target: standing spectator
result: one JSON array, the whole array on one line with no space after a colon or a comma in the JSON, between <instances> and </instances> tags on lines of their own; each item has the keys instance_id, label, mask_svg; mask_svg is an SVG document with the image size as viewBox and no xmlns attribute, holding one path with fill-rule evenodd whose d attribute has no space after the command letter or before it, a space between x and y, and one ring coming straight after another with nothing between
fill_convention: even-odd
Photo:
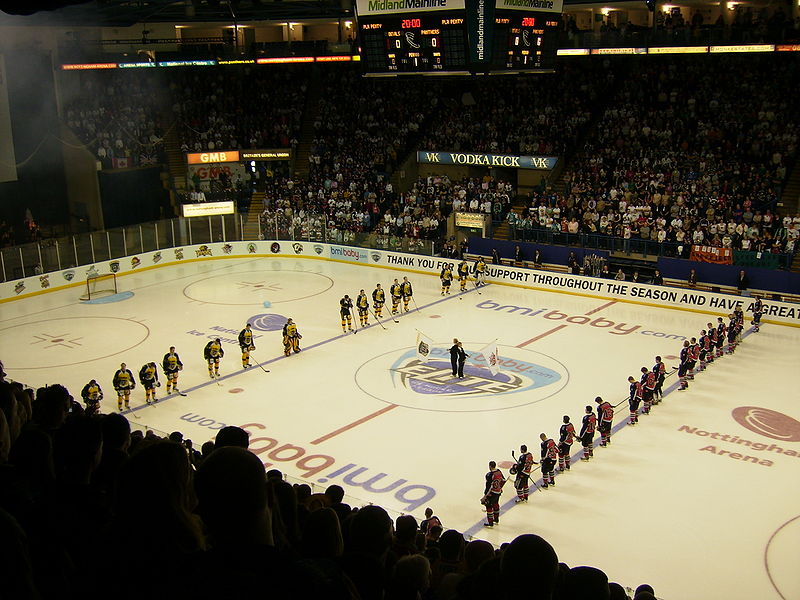
<instances>
[{"instance_id":1,"label":"standing spectator","mask_svg":"<svg viewBox=\"0 0 800 600\"><path fill-rule=\"evenodd\" d=\"M738 276L737 281L737 294L742 295L749 286L749 280L744 270L741 270Z\"/></svg>"}]
</instances>

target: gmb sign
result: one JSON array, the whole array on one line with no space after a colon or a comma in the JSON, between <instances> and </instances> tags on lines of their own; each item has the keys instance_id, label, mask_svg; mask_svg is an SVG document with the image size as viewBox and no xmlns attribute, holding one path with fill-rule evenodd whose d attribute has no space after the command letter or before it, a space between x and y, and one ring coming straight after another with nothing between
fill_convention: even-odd
<instances>
[{"instance_id":1,"label":"gmb sign","mask_svg":"<svg viewBox=\"0 0 800 600\"><path fill-rule=\"evenodd\" d=\"M525 169L550 170L555 168L558 158L545 156L526 156L491 154L429 151L417 151L417 163L432 164L480 166L491 167L504 167Z\"/></svg>"}]
</instances>

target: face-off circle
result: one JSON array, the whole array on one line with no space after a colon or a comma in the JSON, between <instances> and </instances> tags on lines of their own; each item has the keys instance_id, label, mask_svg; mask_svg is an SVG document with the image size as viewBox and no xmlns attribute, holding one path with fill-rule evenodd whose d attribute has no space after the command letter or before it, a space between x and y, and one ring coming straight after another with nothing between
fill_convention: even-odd
<instances>
[{"instance_id":1,"label":"face-off circle","mask_svg":"<svg viewBox=\"0 0 800 600\"><path fill-rule=\"evenodd\" d=\"M255 305L262 306L267 299L272 305L282 302L289 302L315 296L325 292L333 286L333 280L328 276L318 273L300 270L259 270L227 273L204 278L187 285L182 292L186 298L204 303L230 305Z\"/></svg>"},{"instance_id":2,"label":"face-off circle","mask_svg":"<svg viewBox=\"0 0 800 600\"><path fill-rule=\"evenodd\" d=\"M570 375L564 365L550 356L531 350L499 345L501 370L492 376L485 358L477 351L467 350L468 358L464 367L464 379L453 377L449 349L444 347L433 347L428 362L421 362L417 357L416 348L401 348L379 355L362 364L355 373L355 382L362 391L383 402L421 410L448 412L476 412L500 410L522 406L541 401L557 393L566 386Z\"/></svg>"},{"instance_id":3,"label":"face-off circle","mask_svg":"<svg viewBox=\"0 0 800 600\"><path fill-rule=\"evenodd\" d=\"M150 332L147 326L139 322L123 318L98 316L51 319L22 324L0 330L0 338L7 343L0 345L5 367L9 369L28 369L55 368L95 361L124 352L139 345L149 337ZM111 330L115 335L108 335Z\"/></svg>"},{"instance_id":4,"label":"face-off circle","mask_svg":"<svg viewBox=\"0 0 800 600\"><path fill-rule=\"evenodd\" d=\"M793 598L800 598L800 580L797 576L797 549L800 545L800 514L781 525L771 536L765 549L764 563L770 581L780 597L786 600Z\"/></svg>"}]
</instances>

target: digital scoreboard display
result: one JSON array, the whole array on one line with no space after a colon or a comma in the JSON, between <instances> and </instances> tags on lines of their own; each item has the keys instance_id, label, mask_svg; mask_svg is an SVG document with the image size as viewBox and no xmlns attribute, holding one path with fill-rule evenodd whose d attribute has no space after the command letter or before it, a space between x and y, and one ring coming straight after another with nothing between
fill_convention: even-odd
<instances>
[{"instance_id":1,"label":"digital scoreboard display","mask_svg":"<svg viewBox=\"0 0 800 600\"><path fill-rule=\"evenodd\" d=\"M551 71L555 69L555 61L558 48L558 40L560 25L560 15L545 12L504 11L498 10L495 16L494 43L491 65L493 70L504 70L515 71L538 70Z\"/></svg>"},{"instance_id":2,"label":"digital scoreboard display","mask_svg":"<svg viewBox=\"0 0 800 600\"><path fill-rule=\"evenodd\" d=\"M554 71L563 0L357 0L358 32L361 60L367 75L434 74L457 74L526 71Z\"/></svg>"},{"instance_id":3,"label":"digital scoreboard display","mask_svg":"<svg viewBox=\"0 0 800 600\"><path fill-rule=\"evenodd\" d=\"M466 24L463 16L455 12L438 11L411 15L387 15L371 20L358 22L361 47L361 60L367 72L376 74L427 73L468 73Z\"/></svg>"}]
</instances>

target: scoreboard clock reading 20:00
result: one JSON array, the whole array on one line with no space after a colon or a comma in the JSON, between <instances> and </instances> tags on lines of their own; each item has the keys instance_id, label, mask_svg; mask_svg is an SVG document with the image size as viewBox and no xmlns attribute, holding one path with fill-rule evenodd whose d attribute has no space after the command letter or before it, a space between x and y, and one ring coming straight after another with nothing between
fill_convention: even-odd
<instances>
[{"instance_id":1,"label":"scoreboard clock reading 20:00","mask_svg":"<svg viewBox=\"0 0 800 600\"><path fill-rule=\"evenodd\" d=\"M367 75L435 74L459 74L520 71L550 71L554 69L563 0L357 0L358 36L362 63Z\"/></svg>"}]
</instances>

